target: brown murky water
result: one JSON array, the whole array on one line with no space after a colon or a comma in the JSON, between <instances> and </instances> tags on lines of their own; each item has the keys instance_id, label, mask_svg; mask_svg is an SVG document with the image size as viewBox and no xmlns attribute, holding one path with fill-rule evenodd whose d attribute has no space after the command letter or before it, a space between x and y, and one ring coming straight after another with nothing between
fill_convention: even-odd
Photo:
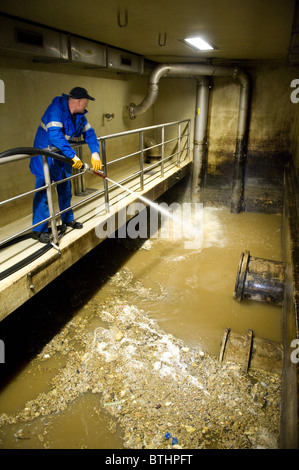
<instances>
[{"instance_id":1,"label":"brown murky water","mask_svg":"<svg viewBox=\"0 0 299 470\"><path fill-rule=\"evenodd\" d=\"M107 324L115 308L134 308L153 323L147 324L147 329L152 328L155 337L165 334L174 339L173 348L178 347L186 351L196 348L209 354L218 356L222 335L226 327L243 334L250 328L257 337L281 342L281 309L276 306L254 302L237 302L232 297L241 251L250 250L251 256L281 260L280 216L248 213L234 215L223 209L206 208L204 212L204 236L202 249L186 249L182 240L150 239L143 244L109 239L15 313L4 320L0 326L0 337L5 343L6 364L1 364L2 374L0 396L0 448L123 448L122 432L117 413L127 392L125 381L119 388L98 388L98 378L79 383L73 378L81 378L83 370L91 376L94 372L85 365L94 353L87 345L94 344L101 354L110 343L105 337ZM113 332L116 344L133 349L117 321L118 329ZM119 370L116 366L108 371L104 380L118 380ZM115 358L105 355L106 362L100 369L108 367ZM177 380L185 380L185 372ZM63 395L58 383L63 383ZM137 324L135 316L132 325Z\"/></svg>"},{"instance_id":2,"label":"brown murky water","mask_svg":"<svg viewBox=\"0 0 299 470\"><path fill-rule=\"evenodd\" d=\"M281 342L281 308L272 305L250 301L244 302L236 302L232 297L241 252L249 249L252 256L276 260L281 260L280 216L246 213L234 215L220 209L206 208L204 214L203 250L184 249L184 243L165 240L160 240L153 250L136 252L126 263L128 269L149 288L157 291L157 282L162 282L167 291L167 296L157 302L143 299L136 303L141 307L166 330L183 339L190 346L201 344L204 349L217 355L223 332L226 327L242 334L246 332L248 328L252 329L257 337Z\"/></svg>"}]
</instances>

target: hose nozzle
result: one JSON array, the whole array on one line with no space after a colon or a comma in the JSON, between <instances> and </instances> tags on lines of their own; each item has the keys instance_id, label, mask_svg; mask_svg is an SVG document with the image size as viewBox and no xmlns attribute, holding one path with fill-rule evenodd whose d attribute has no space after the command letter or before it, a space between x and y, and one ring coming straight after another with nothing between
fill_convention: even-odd
<instances>
[{"instance_id":1,"label":"hose nozzle","mask_svg":"<svg viewBox=\"0 0 299 470\"><path fill-rule=\"evenodd\" d=\"M90 168L88 164L83 162L82 169L82 170L86 172L87 171L91 173L98 175L96 176L100 176L104 179L106 178L105 174L102 172L98 170L94 170L91 168Z\"/></svg>"},{"instance_id":2,"label":"hose nozzle","mask_svg":"<svg viewBox=\"0 0 299 470\"><path fill-rule=\"evenodd\" d=\"M104 180L106 177L103 172L96 170L91 170L93 173L97 175L102 177Z\"/></svg>"}]
</instances>

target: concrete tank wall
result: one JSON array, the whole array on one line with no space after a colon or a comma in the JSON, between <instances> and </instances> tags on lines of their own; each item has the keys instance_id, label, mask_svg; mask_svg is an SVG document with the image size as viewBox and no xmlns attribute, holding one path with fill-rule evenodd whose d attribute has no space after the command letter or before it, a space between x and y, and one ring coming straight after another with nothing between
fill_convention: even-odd
<instances>
[{"instance_id":1,"label":"concrete tank wall","mask_svg":"<svg viewBox=\"0 0 299 470\"><path fill-rule=\"evenodd\" d=\"M290 85L292 80L297 77L297 68L289 66L284 63L254 62L237 64L249 73L251 84L251 101L246 177L248 202L246 210L260 210L271 211L276 205L278 211L282 211L282 181L283 167L291 155L292 125L295 114L295 106L292 102L290 97L293 90ZM211 86L207 135L208 147L205 187L215 189L214 198L215 205L222 203L229 206L231 191L236 140L240 90L240 82L227 77L212 77ZM154 114L155 120L160 122L176 119L186 115L195 116L196 78L183 79L168 77L160 79L159 86L159 95L154 108ZM273 201L267 199L261 192L256 199L256 188L263 185L274 192L276 187L278 192ZM224 196L221 201L221 189ZM253 199L258 200L254 206Z\"/></svg>"},{"instance_id":2,"label":"concrete tank wall","mask_svg":"<svg viewBox=\"0 0 299 470\"><path fill-rule=\"evenodd\" d=\"M286 153L290 152L291 132L291 127L294 116L294 106L290 98L292 90L290 83L297 74L297 68L288 66L284 63L251 63L238 64L238 66L248 72L251 79L252 93L251 116L249 138L249 151L250 155L254 154L267 155L274 153ZM212 168L221 159L231 155L235 149L240 88L240 80L233 80L227 77L212 77L211 84L208 130L209 152L209 164ZM188 116L195 116L195 106L196 82L195 78L180 78L167 77L161 79L159 83L159 95L155 105L154 117L156 121L171 120Z\"/></svg>"}]
</instances>

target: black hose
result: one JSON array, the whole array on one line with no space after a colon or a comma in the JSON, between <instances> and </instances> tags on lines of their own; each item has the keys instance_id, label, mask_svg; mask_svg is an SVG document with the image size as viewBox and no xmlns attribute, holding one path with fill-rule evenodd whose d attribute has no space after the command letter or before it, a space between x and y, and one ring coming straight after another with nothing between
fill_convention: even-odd
<instances>
[{"instance_id":1,"label":"black hose","mask_svg":"<svg viewBox=\"0 0 299 470\"><path fill-rule=\"evenodd\" d=\"M49 242L39 249L24 259L20 261L14 265L5 270L0 273L0 281L22 268L28 264L32 262L42 255L48 251L53 247L51 243ZM20 236L18 241L24 240L30 238L32 238L32 234L30 232L29 234L25 234L21 236ZM58 236L60 240L65 233L63 226L58 226L61 230ZM9 241L8 243L3 246L6 247L10 245L11 244Z\"/></svg>"},{"instance_id":2,"label":"black hose","mask_svg":"<svg viewBox=\"0 0 299 470\"><path fill-rule=\"evenodd\" d=\"M29 256L9 268L5 270L0 273L0 281L17 271L33 261L51 249L52 247L51 243L48 243L48 244L44 246Z\"/></svg>"},{"instance_id":3,"label":"black hose","mask_svg":"<svg viewBox=\"0 0 299 470\"><path fill-rule=\"evenodd\" d=\"M19 236L14 238L15 239L10 240L2 245L0 248L0 250L8 247L16 243L18 243L30 238L32 238L32 233L26 233Z\"/></svg>"},{"instance_id":4,"label":"black hose","mask_svg":"<svg viewBox=\"0 0 299 470\"><path fill-rule=\"evenodd\" d=\"M68 158L55 152L49 151L51 150L42 149L31 147L20 147L18 148L10 149L0 153L0 158L2 158L16 155L21 154L27 154L31 156L44 155L48 157L57 159L63 162L68 164L73 165L73 162L71 158Z\"/></svg>"},{"instance_id":5,"label":"black hose","mask_svg":"<svg viewBox=\"0 0 299 470\"><path fill-rule=\"evenodd\" d=\"M16 243L22 242L22 241L33 238L32 233L31 231L27 233L25 233L8 241L0 246L0 250L7 248L10 246L14 245ZM65 231L63 227L63 225L57 225L57 229L59 233L60 231L64 233ZM51 228L49 228L49 233L51 233Z\"/></svg>"}]
</instances>

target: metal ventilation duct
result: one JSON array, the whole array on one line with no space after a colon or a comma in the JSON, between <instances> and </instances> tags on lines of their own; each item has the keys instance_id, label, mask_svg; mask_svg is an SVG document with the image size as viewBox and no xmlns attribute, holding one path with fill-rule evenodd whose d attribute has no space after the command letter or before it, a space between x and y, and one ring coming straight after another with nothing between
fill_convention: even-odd
<instances>
[{"instance_id":1,"label":"metal ventilation duct","mask_svg":"<svg viewBox=\"0 0 299 470\"><path fill-rule=\"evenodd\" d=\"M86 68L99 68L122 72L128 72L141 74L144 70L144 59L142 56L110 47L100 43L59 31L17 19L5 17L0 14L1 25L0 34L0 53L16 57L29 58L35 61L51 63L58 62L62 62L71 63Z\"/></svg>"},{"instance_id":2,"label":"metal ventilation duct","mask_svg":"<svg viewBox=\"0 0 299 470\"><path fill-rule=\"evenodd\" d=\"M113 70L118 71L135 73L142 74L144 70L144 61L143 57L135 54L109 47L107 49L107 68Z\"/></svg>"},{"instance_id":3,"label":"metal ventilation duct","mask_svg":"<svg viewBox=\"0 0 299 470\"><path fill-rule=\"evenodd\" d=\"M82 65L87 68L107 67L107 59L106 46L78 37L70 36L69 40L69 44L70 62L75 64Z\"/></svg>"},{"instance_id":4,"label":"metal ventilation duct","mask_svg":"<svg viewBox=\"0 0 299 470\"><path fill-rule=\"evenodd\" d=\"M68 61L68 39L66 34L60 32L12 19L1 17L0 42L0 51L6 54L23 57L30 57L34 60L38 61L55 62L55 61L62 62Z\"/></svg>"}]
</instances>

